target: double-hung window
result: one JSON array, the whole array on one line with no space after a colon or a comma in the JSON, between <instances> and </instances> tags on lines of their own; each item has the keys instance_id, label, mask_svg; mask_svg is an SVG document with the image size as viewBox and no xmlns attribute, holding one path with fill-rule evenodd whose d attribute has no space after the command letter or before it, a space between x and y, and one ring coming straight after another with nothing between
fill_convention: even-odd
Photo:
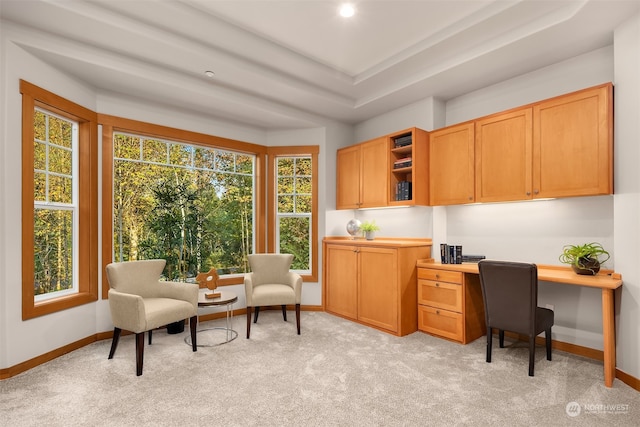
<instances>
[{"instance_id":1,"label":"double-hung window","mask_svg":"<svg viewBox=\"0 0 640 427\"><path fill-rule=\"evenodd\" d=\"M21 81L21 92L23 97L22 152L22 257L23 297L22 312L24 320L97 300L97 115L91 111L25 81Z\"/></svg>"},{"instance_id":2,"label":"double-hung window","mask_svg":"<svg viewBox=\"0 0 640 427\"><path fill-rule=\"evenodd\" d=\"M302 275L305 279L310 281L317 280L317 158L318 146L303 146L301 147L273 147L269 149L270 161L270 213L272 219L269 226L270 233L269 244L269 251L277 253L289 253L294 255L291 269Z\"/></svg>"}]
</instances>

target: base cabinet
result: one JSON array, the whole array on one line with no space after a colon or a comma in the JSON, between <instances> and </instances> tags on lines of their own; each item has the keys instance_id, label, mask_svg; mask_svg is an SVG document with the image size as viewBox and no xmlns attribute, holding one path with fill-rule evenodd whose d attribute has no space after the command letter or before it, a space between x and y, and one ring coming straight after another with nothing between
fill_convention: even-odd
<instances>
[{"instance_id":1,"label":"base cabinet","mask_svg":"<svg viewBox=\"0 0 640 427\"><path fill-rule=\"evenodd\" d=\"M466 275L460 272L438 270L418 267L418 327L421 331L462 343L467 344L486 334L486 328L484 314L484 307L479 279L478 275Z\"/></svg>"},{"instance_id":2,"label":"base cabinet","mask_svg":"<svg viewBox=\"0 0 640 427\"><path fill-rule=\"evenodd\" d=\"M417 317L416 263L418 259L431 256L431 240L377 239L373 241L362 241L343 238L326 238L323 243L324 269L324 304L327 312L373 327L398 336L406 335L417 331L418 324Z\"/></svg>"}]
</instances>

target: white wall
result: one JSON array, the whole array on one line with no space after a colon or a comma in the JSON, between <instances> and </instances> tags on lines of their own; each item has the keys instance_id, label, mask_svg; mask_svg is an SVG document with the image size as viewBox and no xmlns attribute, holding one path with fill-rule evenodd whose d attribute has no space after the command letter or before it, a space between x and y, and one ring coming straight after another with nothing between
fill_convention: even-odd
<instances>
[{"instance_id":1,"label":"white wall","mask_svg":"<svg viewBox=\"0 0 640 427\"><path fill-rule=\"evenodd\" d=\"M640 14L631 18L617 29L614 35L615 81L615 159L614 233L616 260L616 270L622 273L623 286L616 296L617 362L618 368L636 378L640 378L640 300L640 211L640 121Z\"/></svg>"}]
</instances>

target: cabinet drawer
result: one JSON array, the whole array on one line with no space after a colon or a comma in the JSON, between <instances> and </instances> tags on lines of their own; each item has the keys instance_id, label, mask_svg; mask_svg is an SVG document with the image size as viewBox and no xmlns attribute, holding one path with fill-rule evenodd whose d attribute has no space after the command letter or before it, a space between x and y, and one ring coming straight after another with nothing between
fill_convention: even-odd
<instances>
[{"instance_id":1,"label":"cabinet drawer","mask_svg":"<svg viewBox=\"0 0 640 427\"><path fill-rule=\"evenodd\" d=\"M418 306L418 328L422 331L460 342L463 342L463 317L461 313L456 313L451 311L425 306Z\"/></svg>"},{"instance_id":2,"label":"cabinet drawer","mask_svg":"<svg viewBox=\"0 0 640 427\"><path fill-rule=\"evenodd\" d=\"M421 304L453 311L458 312L462 312L462 285L453 283L419 279L418 282L418 304Z\"/></svg>"},{"instance_id":3,"label":"cabinet drawer","mask_svg":"<svg viewBox=\"0 0 640 427\"><path fill-rule=\"evenodd\" d=\"M462 277L463 273L461 272L443 270L423 268L418 268L418 279L423 279L435 281L442 281L446 282L462 284Z\"/></svg>"}]
</instances>

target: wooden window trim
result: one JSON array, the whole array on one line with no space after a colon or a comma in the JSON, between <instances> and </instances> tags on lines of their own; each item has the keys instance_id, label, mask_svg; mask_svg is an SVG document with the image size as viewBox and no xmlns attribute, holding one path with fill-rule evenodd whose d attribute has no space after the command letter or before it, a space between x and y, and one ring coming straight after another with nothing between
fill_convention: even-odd
<instances>
[{"instance_id":1,"label":"wooden window trim","mask_svg":"<svg viewBox=\"0 0 640 427\"><path fill-rule=\"evenodd\" d=\"M22 264L22 319L25 320L45 315L92 302L98 300L98 227L97 164L97 114L90 110L23 80L20 80L20 91L22 95ZM33 147L34 133L34 111L36 106L78 122L79 126L79 193L78 198L79 232L78 254L78 292L36 303L34 299L34 253L33 249L34 231L33 219L34 205L33 197L34 191L34 151Z\"/></svg>"},{"instance_id":2,"label":"wooden window trim","mask_svg":"<svg viewBox=\"0 0 640 427\"><path fill-rule=\"evenodd\" d=\"M312 210L311 263L312 265L311 274L302 275L303 281L308 282L318 282L318 162L319 146L315 145L309 146L286 146L270 147L267 149L268 161L268 180L267 187L268 199L267 206L269 222L267 229L267 248L270 253L275 252L276 242L276 188L276 157L297 156L306 155L312 157Z\"/></svg>"},{"instance_id":3,"label":"wooden window trim","mask_svg":"<svg viewBox=\"0 0 640 427\"><path fill-rule=\"evenodd\" d=\"M113 244L113 132L120 132L192 144L196 144L220 149L224 149L256 155L255 173L256 185L255 203L256 209L255 216L255 244L254 253L264 252L265 248L266 209L265 204L265 176L267 147L260 145L153 124L109 115L98 114L98 121L102 126L102 258L102 298L107 300L109 288L105 270L107 264L112 263ZM244 283L244 276L221 278L218 283L219 286L238 284Z\"/></svg>"}]
</instances>

